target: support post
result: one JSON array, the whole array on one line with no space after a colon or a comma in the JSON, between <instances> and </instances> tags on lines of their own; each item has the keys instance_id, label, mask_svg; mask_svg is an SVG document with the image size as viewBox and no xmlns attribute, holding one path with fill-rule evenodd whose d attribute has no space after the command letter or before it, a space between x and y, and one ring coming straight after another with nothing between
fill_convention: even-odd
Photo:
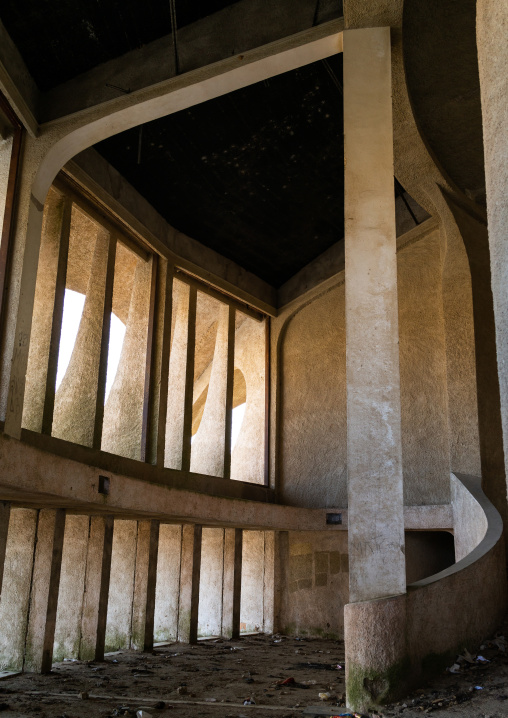
<instances>
[{"instance_id":1,"label":"support post","mask_svg":"<svg viewBox=\"0 0 508 718\"><path fill-rule=\"evenodd\" d=\"M180 572L179 618L178 625L178 641L185 643L197 643L199 592L201 557L202 527L198 525L184 525L182 531L181 563Z\"/></svg>"},{"instance_id":2,"label":"support post","mask_svg":"<svg viewBox=\"0 0 508 718\"><path fill-rule=\"evenodd\" d=\"M223 637L228 638L239 638L240 632L241 575L242 571L242 545L243 533L242 529L225 529L224 534L224 559L223 592L222 633Z\"/></svg>"},{"instance_id":3,"label":"support post","mask_svg":"<svg viewBox=\"0 0 508 718\"><path fill-rule=\"evenodd\" d=\"M37 526L37 538L32 578L30 605L25 652L24 669L27 672L46 673L51 671L57 608L65 521L65 509L40 509Z\"/></svg>"},{"instance_id":4,"label":"support post","mask_svg":"<svg viewBox=\"0 0 508 718\"><path fill-rule=\"evenodd\" d=\"M154 637L154 619L159 533L159 521L155 520L138 522L138 531L132 619L131 647L138 650L151 651L153 647Z\"/></svg>"},{"instance_id":5,"label":"support post","mask_svg":"<svg viewBox=\"0 0 508 718\"><path fill-rule=\"evenodd\" d=\"M85 581L85 592L83 606L79 655L80 660L103 660L104 656L107 613L110 577L114 521L112 516L97 516L91 517L90 524Z\"/></svg>"},{"instance_id":6,"label":"support post","mask_svg":"<svg viewBox=\"0 0 508 718\"><path fill-rule=\"evenodd\" d=\"M361 617L361 606L377 598L405 594L405 573L398 323L396 241L394 195L390 28L379 27L344 31L345 226L347 421L348 512L349 528L350 603L346 608L346 688L348 706L360 710L390 694L394 674L400 682L404 656L397 653L403 643L399 635L390 637L395 650L387 649L384 655L371 656L368 650L360 651L352 627L357 613ZM392 633L400 634L399 622ZM380 680L369 681L373 674Z\"/></svg>"}]
</instances>

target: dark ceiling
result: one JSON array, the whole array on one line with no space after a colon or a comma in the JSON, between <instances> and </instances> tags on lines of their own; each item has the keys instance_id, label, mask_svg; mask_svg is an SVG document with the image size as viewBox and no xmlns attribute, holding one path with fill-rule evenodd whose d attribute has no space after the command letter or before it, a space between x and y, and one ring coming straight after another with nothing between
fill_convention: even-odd
<instances>
[{"instance_id":1,"label":"dark ceiling","mask_svg":"<svg viewBox=\"0 0 508 718\"><path fill-rule=\"evenodd\" d=\"M171 32L171 21L170 0L68 0L2 0L0 10L1 20L17 47L40 90L46 91L100 64L166 35ZM233 4L239 0L175 0L176 26L182 27Z\"/></svg>"},{"instance_id":2,"label":"dark ceiling","mask_svg":"<svg viewBox=\"0 0 508 718\"><path fill-rule=\"evenodd\" d=\"M276 287L344 236L344 208L342 68L342 54L315 63L122 133L98 144L96 148L155 208L175 228L231 259Z\"/></svg>"}]
</instances>

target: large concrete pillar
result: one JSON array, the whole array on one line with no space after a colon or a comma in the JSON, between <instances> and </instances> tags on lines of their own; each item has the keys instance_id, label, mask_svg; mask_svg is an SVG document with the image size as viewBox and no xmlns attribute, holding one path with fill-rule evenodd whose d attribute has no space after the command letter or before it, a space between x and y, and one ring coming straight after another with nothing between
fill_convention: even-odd
<instances>
[{"instance_id":1,"label":"large concrete pillar","mask_svg":"<svg viewBox=\"0 0 508 718\"><path fill-rule=\"evenodd\" d=\"M152 267L151 262L140 259L137 264L130 303L125 335L119 364L113 385L104 409L104 417L101 450L139 460L141 456L142 429L147 345Z\"/></svg>"},{"instance_id":2,"label":"large concrete pillar","mask_svg":"<svg viewBox=\"0 0 508 718\"><path fill-rule=\"evenodd\" d=\"M81 626L81 638L78 657L82 660L103 660L104 656L111 564L114 521L112 516L97 516L90 519L86 565L85 586Z\"/></svg>"},{"instance_id":3,"label":"large concrete pillar","mask_svg":"<svg viewBox=\"0 0 508 718\"><path fill-rule=\"evenodd\" d=\"M234 348L229 344L234 341L234 309L222 303L219 309L219 316L213 360L207 396L202 419L198 430L193 440L191 458L191 471L198 473L220 477L224 476L225 459L226 441L226 430L229 353ZM230 323L232 323L233 333L229 332ZM233 379L231 370L230 382ZM229 319L232 314L232 322Z\"/></svg>"},{"instance_id":4,"label":"large concrete pillar","mask_svg":"<svg viewBox=\"0 0 508 718\"><path fill-rule=\"evenodd\" d=\"M23 667L26 634L30 597L36 529L38 512L32 509L25 509L11 508L7 540L2 593L0 604L0 670L21 671Z\"/></svg>"},{"instance_id":5,"label":"large concrete pillar","mask_svg":"<svg viewBox=\"0 0 508 718\"><path fill-rule=\"evenodd\" d=\"M25 654L24 670L28 672L46 673L51 671L59 588L63 544L65 521L65 510L40 509L37 527L37 541L35 550Z\"/></svg>"},{"instance_id":6,"label":"large concrete pillar","mask_svg":"<svg viewBox=\"0 0 508 718\"><path fill-rule=\"evenodd\" d=\"M497 359L505 467L505 475L508 476L508 265L508 106L506 99L508 92L508 48L506 42L508 31L508 4L492 0L477 0L477 41L482 109L486 184L491 275L497 350Z\"/></svg>"},{"instance_id":7,"label":"large concrete pillar","mask_svg":"<svg viewBox=\"0 0 508 718\"><path fill-rule=\"evenodd\" d=\"M105 642L105 651L113 651L130 647L132 623L133 594L135 571L137 536L137 520L120 520L116 519L114 523L109 591L108 597L106 635Z\"/></svg>"},{"instance_id":8,"label":"large concrete pillar","mask_svg":"<svg viewBox=\"0 0 508 718\"><path fill-rule=\"evenodd\" d=\"M43 226L35 292L32 326L29 351L23 412L23 426L31 430L39 432L43 430L44 413L48 403L48 390L54 396L65 283L71 216L71 201L51 188L45 204Z\"/></svg>"},{"instance_id":9,"label":"large concrete pillar","mask_svg":"<svg viewBox=\"0 0 508 718\"><path fill-rule=\"evenodd\" d=\"M138 522L138 528L135 575L132 620L131 647L135 649L149 651L153 649L154 635L154 619L159 533L159 522L155 520Z\"/></svg>"},{"instance_id":10,"label":"large concrete pillar","mask_svg":"<svg viewBox=\"0 0 508 718\"><path fill-rule=\"evenodd\" d=\"M181 565L180 572L179 618L178 627L178 641L186 643L196 643L198 630L199 594L201 559L202 527L198 525L184 525L182 531Z\"/></svg>"},{"instance_id":11,"label":"large concrete pillar","mask_svg":"<svg viewBox=\"0 0 508 718\"><path fill-rule=\"evenodd\" d=\"M394 197L390 41L389 27L345 31L344 37L345 215L347 417L350 584L350 601L356 602L405 592L405 580L401 439L396 246Z\"/></svg>"},{"instance_id":12,"label":"large concrete pillar","mask_svg":"<svg viewBox=\"0 0 508 718\"><path fill-rule=\"evenodd\" d=\"M222 609L222 635L227 638L238 638L240 633L240 613L242 566L242 543L243 533L242 529L224 529L224 567Z\"/></svg>"},{"instance_id":13,"label":"large concrete pillar","mask_svg":"<svg viewBox=\"0 0 508 718\"><path fill-rule=\"evenodd\" d=\"M178 607L179 601L182 525L161 524L159 534L159 549L158 553L154 627L154 639L158 642L173 641L177 639L178 629Z\"/></svg>"},{"instance_id":14,"label":"large concrete pillar","mask_svg":"<svg viewBox=\"0 0 508 718\"><path fill-rule=\"evenodd\" d=\"M394 622L393 635L387 632L386 652L373 655L368 646L359 646L357 638L363 617L362 608L377 598L404 594L406 586L405 574L398 323L397 278L393 158L390 28L380 27L344 31L345 228L347 419L348 521L350 603L345 608L346 650L346 689L348 706L361 710L373 699L367 689L373 674L388 688L403 669L404 656L399 656L401 621Z\"/></svg>"},{"instance_id":15,"label":"large concrete pillar","mask_svg":"<svg viewBox=\"0 0 508 718\"><path fill-rule=\"evenodd\" d=\"M75 343L66 373L56 393L52 435L69 441L91 447L93 444L103 328L104 308L108 262L108 254L110 250L110 234L99 228L97 235L82 315Z\"/></svg>"},{"instance_id":16,"label":"large concrete pillar","mask_svg":"<svg viewBox=\"0 0 508 718\"><path fill-rule=\"evenodd\" d=\"M55 662L61 661L65 658L79 658L84 592L90 517L83 515L67 515L65 522L65 530L63 546L58 608L57 612L53 656Z\"/></svg>"},{"instance_id":17,"label":"large concrete pillar","mask_svg":"<svg viewBox=\"0 0 508 718\"><path fill-rule=\"evenodd\" d=\"M224 528L204 528L202 532L202 543L199 600L198 631L198 637L220 636L222 632L222 607L224 572Z\"/></svg>"}]
</instances>

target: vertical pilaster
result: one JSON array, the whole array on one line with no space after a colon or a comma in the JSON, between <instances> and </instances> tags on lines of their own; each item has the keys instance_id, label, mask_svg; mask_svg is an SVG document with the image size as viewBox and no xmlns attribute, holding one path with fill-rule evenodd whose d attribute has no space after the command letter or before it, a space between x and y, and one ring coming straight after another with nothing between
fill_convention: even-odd
<instances>
[{"instance_id":1,"label":"vertical pilaster","mask_svg":"<svg viewBox=\"0 0 508 718\"><path fill-rule=\"evenodd\" d=\"M394 195L390 33L389 27L344 31L345 222L347 417L347 446L349 521L350 601L354 602L405 593L405 578L401 438L396 246Z\"/></svg>"},{"instance_id":2,"label":"vertical pilaster","mask_svg":"<svg viewBox=\"0 0 508 718\"><path fill-rule=\"evenodd\" d=\"M198 525L184 525L182 531L182 542L180 578L179 616L178 629L178 641L185 643L196 643L198 627L199 593L201 558L202 526Z\"/></svg>"},{"instance_id":3,"label":"vertical pilaster","mask_svg":"<svg viewBox=\"0 0 508 718\"><path fill-rule=\"evenodd\" d=\"M276 566L276 539L278 532L272 531L264 531L264 573L263 596L263 632L269 634L274 633L276 600L275 592L276 578L275 574Z\"/></svg>"},{"instance_id":4,"label":"vertical pilaster","mask_svg":"<svg viewBox=\"0 0 508 718\"><path fill-rule=\"evenodd\" d=\"M112 516L97 516L90 519L90 523L85 580L85 589L81 627L81 636L79 654L80 660L104 660L105 639L111 564L114 520Z\"/></svg>"},{"instance_id":5,"label":"vertical pilaster","mask_svg":"<svg viewBox=\"0 0 508 718\"><path fill-rule=\"evenodd\" d=\"M65 510L40 509L37 526L37 539L33 569L28 626L25 651L24 670L28 672L45 673L51 671L55 629L65 522Z\"/></svg>"},{"instance_id":6,"label":"vertical pilaster","mask_svg":"<svg viewBox=\"0 0 508 718\"><path fill-rule=\"evenodd\" d=\"M155 595L157 572L157 564L159 533L159 522L155 520L138 522L138 531L132 619L131 647L140 650L152 650L154 639L154 623Z\"/></svg>"},{"instance_id":7,"label":"vertical pilaster","mask_svg":"<svg viewBox=\"0 0 508 718\"><path fill-rule=\"evenodd\" d=\"M242 529L225 529L224 534L224 559L223 592L222 631L222 635L227 638L238 638L240 633L240 614L241 592L242 558L242 545L243 533Z\"/></svg>"}]
</instances>

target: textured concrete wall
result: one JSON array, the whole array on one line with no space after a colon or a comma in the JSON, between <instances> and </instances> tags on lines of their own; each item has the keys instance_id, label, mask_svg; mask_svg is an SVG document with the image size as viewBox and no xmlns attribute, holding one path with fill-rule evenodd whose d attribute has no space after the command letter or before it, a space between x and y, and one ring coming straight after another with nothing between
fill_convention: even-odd
<instances>
[{"instance_id":1,"label":"textured concrete wall","mask_svg":"<svg viewBox=\"0 0 508 718\"><path fill-rule=\"evenodd\" d=\"M22 670L23 664L34 553L34 547L38 511L30 509L19 509L15 508L11 510L7 542L2 593L2 599L0 603L0 624L2 628L0 635L0 670Z\"/></svg>"},{"instance_id":2,"label":"textured concrete wall","mask_svg":"<svg viewBox=\"0 0 508 718\"><path fill-rule=\"evenodd\" d=\"M402 449L405 505L449 503L449 460L445 339L441 290L441 259L438 233L434 232L422 240L403 249L397 256L399 308L399 335L401 402Z\"/></svg>"},{"instance_id":3,"label":"textured concrete wall","mask_svg":"<svg viewBox=\"0 0 508 718\"><path fill-rule=\"evenodd\" d=\"M66 515L65 529L56 624L53 657L54 661L61 661L65 658L78 658L80 645L83 599L90 520L88 516L82 516Z\"/></svg>"},{"instance_id":4,"label":"textured concrete wall","mask_svg":"<svg viewBox=\"0 0 508 718\"><path fill-rule=\"evenodd\" d=\"M115 520L111 566L111 573L108 605L106 635L105 648L106 652L130 647L135 566L137 534L137 522L130 520Z\"/></svg>"},{"instance_id":5,"label":"textured concrete wall","mask_svg":"<svg viewBox=\"0 0 508 718\"><path fill-rule=\"evenodd\" d=\"M291 635L325 636L335 638L342 638L344 626L343 617L343 609L349 598L348 534L342 530L335 532L289 532L289 557L282 590L280 621L282 631Z\"/></svg>"},{"instance_id":6,"label":"textured concrete wall","mask_svg":"<svg viewBox=\"0 0 508 718\"><path fill-rule=\"evenodd\" d=\"M456 464L472 467L470 473L479 472L478 422L476 408L476 381L470 276L467 265L459 262L457 271L448 270L442 277L441 252L438 232L433 232L399 250L397 257L398 269L402 436L405 504L448 503L449 497L450 441L452 445L452 457ZM313 292L290 319L282 335L280 352L279 439L280 492L283 501L292 505L315 507L346 506L346 403L344 287L331 285L325 292ZM455 248L451 263L457 258L461 247ZM459 351L454 344L457 338ZM448 396L448 380L451 384Z\"/></svg>"},{"instance_id":7,"label":"textured concrete wall","mask_svg":"<svg viewBox=\"0 0 508 718\"><path fill-rule=\"evenodd\" d=\"M154 628L154 641L159 642L176 640L178 628L178 607L180 575L181 541L182 526L177 525L161 524L159 532L159 547L157 569Z\"/></svg>"},{"instance_id":8,"label":"textured concrete wall","mask_svg":"<svg viewBox=\"0 0 508 718\"><path fill-rule=\"evenodd\" d=\"M224 529L203 528L202 535L202 543L198 622L198 636L220 636L222 631L222 597L224 562Z\"/></svg>"},{"instance_id":9,"label":"textured concrete wall","mask_svg":"<svg viewBox=\"0 0 508 718\"><path fill-rule=\"evenodd\" d=\"M290 321L281 347L281 419L279 425L281 450L280 485L282 500L288 504L315 508L324 507L345 506L347 502L346 445L346 385L344 285L334 288L305 306Z\"/></svg>"},{"instance_id":10,"label":"textured concrete wall","mask_svg":"<svg viewBox=\"0 0 508 718\"><path fill-rule=\"evenodd\" d=\"M240 632L263 631L263 614L264 610L263 597L264 575L264 531L243 531L242 565L241 599L240 610Z\"/></svg>"}]
</instances>

